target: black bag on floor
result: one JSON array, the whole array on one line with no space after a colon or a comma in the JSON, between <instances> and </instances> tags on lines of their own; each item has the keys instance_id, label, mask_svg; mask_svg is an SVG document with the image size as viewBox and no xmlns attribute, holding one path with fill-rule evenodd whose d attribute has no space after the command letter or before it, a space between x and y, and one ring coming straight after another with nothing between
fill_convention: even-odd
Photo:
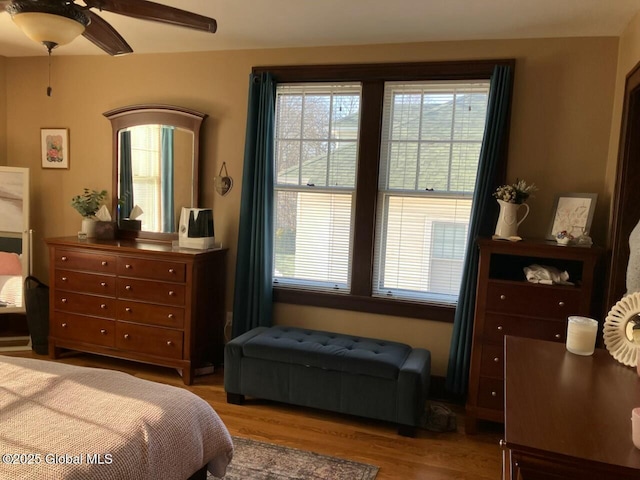
<instances>
[{"instance_id":1,"label":"black bag on floor","mask_svg":"<svg viewBox=\"0 0 640 480\"><path fill-rule=\"evenodd\" d=\"M41 282L35 276L27 276L24 282L24 294L27 322L32 342L32 348L36 353L45 355L48 354L49 312L49 287Z\"/></svg>"}]
</instances>

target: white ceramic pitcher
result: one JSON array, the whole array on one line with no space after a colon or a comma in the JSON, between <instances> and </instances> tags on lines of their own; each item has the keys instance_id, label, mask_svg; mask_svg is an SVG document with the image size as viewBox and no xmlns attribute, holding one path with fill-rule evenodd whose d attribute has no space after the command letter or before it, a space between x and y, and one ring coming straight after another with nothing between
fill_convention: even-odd
<instances>
[{"instance_id":1,"label":"white ceramic pitcher","mask_svg":"<svg viewBox=\"0 0 640 480\"><path fill-rule=\"evenodd\" d=\"M500 207L500 211L496 226L495 233L496 237L507 238L517 236L517 228L529 214L529 206L525 203L519 204L507 202L497 199ZM526 211L520 220L517 219L519 207L525 207Z\"/></svg>"}]
</instances>

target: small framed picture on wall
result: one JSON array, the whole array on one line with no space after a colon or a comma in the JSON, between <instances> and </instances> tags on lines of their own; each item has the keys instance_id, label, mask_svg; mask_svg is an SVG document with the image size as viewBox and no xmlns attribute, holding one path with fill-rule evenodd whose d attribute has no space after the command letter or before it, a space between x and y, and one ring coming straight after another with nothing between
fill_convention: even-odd
<instances>
[{"instance_id":1,"label":"small framed picture on wall","mask_svg":"<svg viewBox=\"0 0 640 480\"><path fill-rule=\"evenodd\" d=\"M64 128L41 128L41 144L42 168L53 169L69 169L69 130Z\"/></svg>"}]
</instances>

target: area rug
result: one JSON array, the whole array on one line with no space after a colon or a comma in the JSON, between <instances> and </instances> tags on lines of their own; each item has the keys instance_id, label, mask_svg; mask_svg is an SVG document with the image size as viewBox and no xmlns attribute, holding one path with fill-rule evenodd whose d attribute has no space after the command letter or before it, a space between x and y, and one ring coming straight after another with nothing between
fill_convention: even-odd
<instances>
[{"instance_id":1,"label":"area rug","mask_svg":"<svg viewBox=\"0 0 640 480\"><path fill-rule=\"evenodd\" d=\"M371 465L286 447L234 436L234 457L223 480L374 480L377 474L378 467ZM207 478L211 480L216 478L209 474Z\"/></svg>"}]
</instances>

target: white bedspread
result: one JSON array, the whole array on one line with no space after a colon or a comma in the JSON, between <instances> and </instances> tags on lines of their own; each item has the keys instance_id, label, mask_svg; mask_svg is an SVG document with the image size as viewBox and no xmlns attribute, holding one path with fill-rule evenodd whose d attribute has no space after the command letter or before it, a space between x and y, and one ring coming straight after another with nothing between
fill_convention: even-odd
<instances>
[{"instance_id":1,"label":"white bedspread","mask_svg":"<svg viewBox=\"0 0 640 480\"><path fill-rule=\"evenodd\" d=\"M36 480L184 480L206 464L212 474L222 478L233 453L233 444L228 431L218 415L208 403L187 390L143 380L121 372L68 365L48 361L14 357L0 356L0 455L0 480Z\"/></svg>"}]
</instances>

